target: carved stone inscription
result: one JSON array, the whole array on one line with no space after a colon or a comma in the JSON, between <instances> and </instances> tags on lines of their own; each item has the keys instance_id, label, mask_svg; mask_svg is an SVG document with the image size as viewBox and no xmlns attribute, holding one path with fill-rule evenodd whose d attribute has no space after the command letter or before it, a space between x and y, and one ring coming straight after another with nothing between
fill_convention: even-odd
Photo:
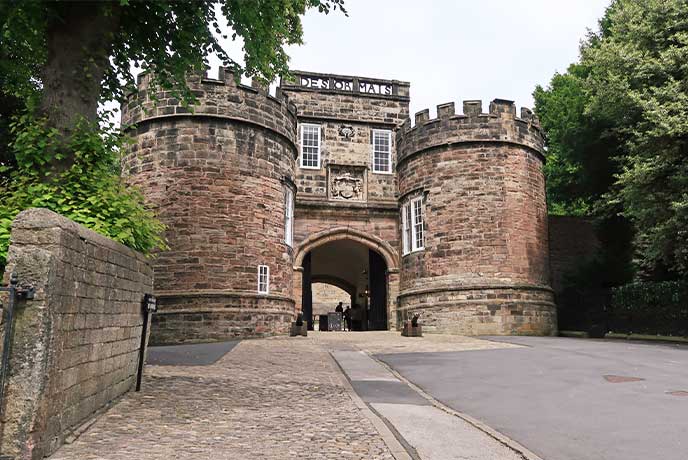
<instances>
[{"instance_id":1,"label":"carved stone inscription","mask_svg":"<svg viewBox=\"0 0 688 460\"><path fill-rule=\"evenodd\" d=\"M391 84L375 82L371 81L359 80L356 88L354 81L349 79L335 78L329 78L310 76L300 76L298 81L301 86L314 89L337 90L341 91L365 93L369 94L388 95L393 95L393 88Z\"/></svg>"},{"instance_id":2,"label":"carved stone inscription","mask_svg":"<svg viewBox=\"0 0 688 460\"><path fill-rule=\"evenodd\" d=\"M329 193L330 199L350 201L365 201L366 192L365 181L365 167L331 165L329 169Z\"/></svg>"}]
</instances>

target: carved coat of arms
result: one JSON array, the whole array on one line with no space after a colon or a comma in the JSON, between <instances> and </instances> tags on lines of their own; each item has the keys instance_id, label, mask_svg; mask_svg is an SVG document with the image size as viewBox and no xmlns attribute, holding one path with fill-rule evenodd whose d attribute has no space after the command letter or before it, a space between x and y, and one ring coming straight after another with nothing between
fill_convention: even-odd
<instances>
[{"instance_id":1,"label":"carved coat of arms","mask_svg":"<svg viewBox=\"0 0 688 460\"><path fill-rule=\"evenodd\" d=\"M342 125L339 129L339 134L346 139L350 139L354 136L355 132L355 129L351 126L346 125Z\"/></svg>"},{"instance_id":2,"label":"carved coat of arms","mask_svg":"<svg viewBox=\"0 0 688 460\"><path fill-rule=\"evenodd\" d=\"M358 177L354 177L351 173L347 172L333 177L331 185L331 193L333 198L337 198L349 200L356 200L361 199L362 189L362 179Z\"/></svg>"}]
</instances>

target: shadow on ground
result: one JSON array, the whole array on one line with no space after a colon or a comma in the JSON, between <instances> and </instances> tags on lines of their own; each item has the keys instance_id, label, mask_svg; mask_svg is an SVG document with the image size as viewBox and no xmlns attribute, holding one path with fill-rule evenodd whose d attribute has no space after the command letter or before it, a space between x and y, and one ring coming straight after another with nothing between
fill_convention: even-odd
<instances>
[{"instance_id":1,"label":"shadow on ground","mask_svg":"<svg viewBox=\"0 0 688 460\"><path fill-rule=\"evenodd\" d=\"M229 341L228 342L161 346L156 346L148 348L148 355L146 363L149 365L174 366L203 366L212 364L216 362L235 347L240 341Z\"/></svg>"}]
</instances>

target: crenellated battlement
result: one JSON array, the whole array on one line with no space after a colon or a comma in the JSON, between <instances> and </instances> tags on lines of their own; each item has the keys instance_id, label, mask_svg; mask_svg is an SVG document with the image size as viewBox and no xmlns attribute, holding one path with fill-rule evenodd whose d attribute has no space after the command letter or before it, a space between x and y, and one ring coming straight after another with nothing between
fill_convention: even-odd
<instances>
[{"instance_id":1,"label":"crenellated battlement","mask_svg":"<svg viewBox=\"0 0 688 460\"><path fill-rule=\"evenodd\" d=\"M402 162L409 156L431 148L450 144L478 142L483 143L493 142L519 144L525 146L542 154L544 145L539 121L530 109L522 108L518 117L514 101L502 99L496 99L491 102L487 113L483 113L482 100L463 100L463 114L457 114L454 102L437 105L437 117L430 119L429 108L415 113L413 126L409 117L397 131L398 162Z\"/></svg>"},{"instance_id":2,"label":"crenellated battlement","mask_svg":"<svg viewBox=\"0 0 688 460\"><path fill-rule=\"evenodd\" d=\"M540 128L539 121L530 109L525 107L521 108L520 117L517 116L516 107L513 101L502 99L496 99L490 102L488 113L483 113L482 104L482 100L469 100L463 101L463 114L456 114L455 103L451 102L437 105L437 118L429 119L429 109L425 109L416 113L414 123L415 127L425 123L431 123L442 119L453 118L460 120L483 119L492 118L511 119L518 121L527 123L539 129ZM403 126L406 132L414 129L411 125L411 121L409 118Z\"/></svg>"},{"instance_id":3,"label":"crenellated battlement","mask_svg":"<svg viewBox=\"0 0 688 460\"><path fill-rule=\"evenodd\" d=\"M208 117L250 123L276 132L295 143L297 122L295 105L289 101L287 96L278 91L275 96L270 95L267 87L253 80L250 86L236 82L234 74L227 69L220 67L217 79L195 73L188 76L187 83L197 99L195 106L185 107L180 100L161 88L151 95L150 74L145 73L138 76L137 81L138 91L129 95L126 103L122 105L122 124L126 126L135 125L154 119L180 117Z\"/></svg>"}]
</instances>

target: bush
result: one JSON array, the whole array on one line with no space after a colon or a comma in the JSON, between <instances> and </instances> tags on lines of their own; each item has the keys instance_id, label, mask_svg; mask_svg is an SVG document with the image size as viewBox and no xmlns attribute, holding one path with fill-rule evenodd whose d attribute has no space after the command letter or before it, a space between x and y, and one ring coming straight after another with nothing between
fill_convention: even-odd
<instances>
[{"instance_id":1,"label":"bush","mask_svg":"<svg viewBox=\"0 0 688 460\"><path fill-rule=\"evenodd\" d=\"M641 282L624 285L612 289L611 304L608 314L609 322L609 327L613 332L685 336L688 336L688 281L665 281L663 282Z\"/></svg>"},{"instance_id":2,"label":"bush","mask_svg":"<svg viewBox=\"0 0 688 460\"><path fill-rule=\"evenodd\" d=\"M125 184L120 178L118 154L126 140L110 125L104 129L96 125L83 122L78 125L65 143L60 140L57 131L46 127L43 121L33 119L27 115L12 124L14 139L12 148L18 165L6 171L8 177L0 187L0 266L5 265L11 230L11 224L16 215L23 210L34 207L47 208L110 238L145 254L165 246L162 235L164 227L146 206L141 193ZM60 168L53 167L68 156L64 152L69 151L73 160Z\"/></svg>"}]
</instances>

